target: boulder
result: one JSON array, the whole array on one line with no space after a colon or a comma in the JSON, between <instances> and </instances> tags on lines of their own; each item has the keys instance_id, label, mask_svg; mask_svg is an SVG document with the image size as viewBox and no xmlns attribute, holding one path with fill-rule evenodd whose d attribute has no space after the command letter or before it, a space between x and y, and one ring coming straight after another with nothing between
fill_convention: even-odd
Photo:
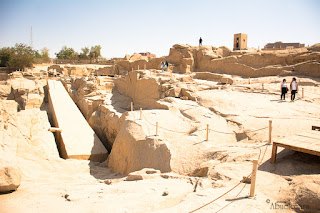
<instances>
[{"instance_id":1,"label":"boulder","mask_svg":"<svg viewBox=\"0 0 320 213\"><path fill-rule=\"evenodd\" d=\"M111 75L115 74L114 69L114 67L112 66L105 66L107 67L100 68L93 73L97 76L105 76L109 75L113 74Z\"/></svg>"},{"instance_id":2,"label":"boulder","mask_svg":"<svg viewBox=\"0 0 320 213\"><path fill-rule=\"evenodd\" d=\"M177 44L173 45L173 48L177 49L181 49L190 48L191 46L187 44Z\"/></svg>"},{"instance_id":3,"label":"boulder","mask_svg":"<svg viewBox=\"0 0 320 213\"><path fill-rule=\"evenodd\" d=\"M170 151L165 141L161 141L155 138L147 138L141 126L138 124L131 121L125 121L113 145L113 147L109 157L108 167L112 168L114 172L118 172L122 174L128 174L132 172L140 170L144 168L152 168L158 170L162 172L167 172L171 171L170 163L171 155Z\"/></svg>"},{"instance_id":4,"label":"boulder","mask_svg":"<svg viewBox=\"0 0 320 213\"><path fill-rule=\"evenodd\" d=\"M56 72L61 73L63 72L63 68L58 65L52 65L50 66L49 66L47 70L49 71L52 70L56 70Z\"/></svg>"},{"instance_id":5,"label":"boulder","mask_svg":"<svg viewBox=\"0 0 320 213\"><path fill-rule=\"evenodd\" d=\"M318 62L306 62L294 66L294 69L295 73L302 75L305 75L313 77L320 77L320 63Z\"/></svg>"},{"instance_id":6,"label":"boulder","mask_svg":"<svg viewBox=\"0 0 320 213\"><path fill-rule=\"evenodd\" d=\"M166 91L165 96L170 97L180 97L181 88L179 87L173 87L175 88L170 88L170 89Z\"/></svg>"},{"instance_id":7,"label":"boulder","mask_svg":"<svg viewBox=\"0 0 320 213\"><path fill-rule=\"evenodd\" d=\"M6 192L14 190L18 188L20 184L22 174L20 170L16 161L17 142L21 140L17 140L17 135L21 134L16 127L19 123L16 121L16 117L18 105L14 100L5 100L0 102L0 162L0 192Z\"/></svg>"},{"instance_id":8,"label":"boulder","mask_svg":"<svg viewBox=\"0 0 320 213\"><path fill-rule=\"evenodd\" d=\"M219 47L217 50L216 48L216 53L217 55L222 57L226 57L230 56L231 50L228 48L224 46Z\"/></svg>"},{"instance_id":9,"label":"boulder","mask_svg":"<svg viewBox=\"0 0 320 213\"><path fill-rule=\"evenodd\" d=\"M142 55L138 53L135 53L130 57L130 61L136 61L141 59L142 57Z\"/></svg>"},{"instance_id":10,"label":"boulder","mask_svg":"<svg viewBox=\"0 0 320 213\"><path fill-rule=\"evenodd\" d=\"M140 180L151 179L160 178L161 171L150 168L145 168L141 170L129 173L127 179L126 177L126 181L133 181Z\"/></svg>"},{"instance_id":11,"label":"boulder","mask_svg":"<svg viewBox=\"0 0 320 213\"><path fill-rule=\"evenodd\" d=\"M43 97L44 99L43 95L37 94L32 93L27 96L25 102L24 100L25 105L24 107L25 109L40 108L43 102Z\"/></svg>"},{"instance_id":12,"label":"boulder","mask_svg":"<svg viewBox=\"0 0 320 213\"><path fill-rule=\"evenodd\" d=\"M223 75L214 73L206 72L196 72L194 78L205 80L220 81L220 79L223 77L221 76Z\"/></svg>"},{"instance_id":13,"label":"boulder","mask_svg":"<svg viewBox=\"0 0 320 213\"><path fill-rule=\"evenodd\" d=\"M3 192L8 192L14 190L16 190L20 185L22 174L22 173L15 160L13 157L9 157L0 151L0 193Z\"/></svg>"},{"instance_id":14,"label":"boulder","mask_svg":"<svg viewBox=\"0 0 320 213\"><path fill-rule=\"evenodd\" d=\"M128 54L126 54L124 58L126 60L130 60L130 55Z\"/></svg>"},{"instance_id":15,"label":"boulder","mask_svg":"<svg viewBox=\"0 0 320 213\"><path fill-rule=\"evenodd\" d=\"M306 178L308 179L302 180L297 181L295 184L297 188L292 189L295 193L295 202L297 205L297 207L300 207L302 211L303 210L310 212L316 212L320 211L320 193L319 182L317 183L315 180ZM319 178L314 177L314 179L318 179L319 180Z\"/></svg>"},{"instance_id":16,"label":"boulder","mask_svg":"<svg viewBox=\"0 0 320 213\"><path fill-rule=\"evenodd\" d=\"M140 106L154 108L159 105L155 102L160 99L161 91L161 87L160 82L157 81L157 79L151 78L142 78L140 72L136 71L132 71L134 72L130 72L127 76L117 79L114 80L115 86L118 92L131 98L133 102L136 106Z\"/></svg>"},{"instance_id":17,"label":"boulder","mask_svg":"<svg viewBox=\"0 0 320 213\"><path fill-rule=\"evenodd\" d=\"M220 83L225 84L233 84L233 79L230 77L224 76L220 79Z\"/></svg>"},{"instance_id":18,"label":"boulder","mask_svg":"<svg viewBox=\"0 0 320 213\"><path fill-rule=\"evenodd\" d=\"M181 88L181 97L187 97L187 101L188 100L196 101L196 97L193 96L191 91L186 88Z\"/></svg>"},{"instance_id":19,"label":"boulder","mask_svg":"<svg viewBox=\"0 0 320 213\"><path fill-rule=\"evenodd\" d=\"M5 99L10 95L11 91L11 86L8 82L8 84L0 84L0 99Z\"/></svg>"},{"instance_id":20,"label":"boulder","mask_svg":"<svg viewBox=\"0 0 320 213\"><path fill-rule=\"evenodd\" d=\"M320 43L316 43L318 44L315 44L307 48L309 51L320 52Z\"/></svg>"},{"instance_id":21,"label":"boulder","mask_svg":"<svg viewBox=\"0 0 320 213\"><path fill-rule=\"evenodd\" d=\"M20 78L11 81L11 85L12 91L9 97L9 99L14 99L19 104L21 109L40 108L43 102L44 98L44 90L43 88L47 81L43 80L37 81L29 80L25 78Z\"/></svg>"}]
</instances>

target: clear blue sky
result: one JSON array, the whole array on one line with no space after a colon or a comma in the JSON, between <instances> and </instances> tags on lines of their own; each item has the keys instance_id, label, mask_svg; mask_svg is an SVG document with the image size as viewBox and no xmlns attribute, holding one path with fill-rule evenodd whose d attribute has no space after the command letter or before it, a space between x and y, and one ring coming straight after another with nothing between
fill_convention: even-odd
<instances>
[{"instance_id":1,"label":"clear blue sky","mask_svg":"<svg viewBox=\"0 0 320 213\"><path fill-rule=\"evenodd\" d=\"M225 46L232 48L233 34L242 32L248 34L248 47L263 47L266 43L278 41L289 42L299 42L311 45L320 42L320 0L314 0L214 0L103 0L51 0L0 0L0 47L12 46L16 43L24 43L29 44L30 38L30 26L33 28L33 45L35 49L49 48L51 57L60 50L63 45L74 48L78 52L85 46L90 46L98 44L102 45L102 55L107 58L114 57L123 57L127 53L151 51L159 56L168 55L170 46L179 43L197 45L199 37L202 36L204 45Z\"/></svg>"}]
</instances>

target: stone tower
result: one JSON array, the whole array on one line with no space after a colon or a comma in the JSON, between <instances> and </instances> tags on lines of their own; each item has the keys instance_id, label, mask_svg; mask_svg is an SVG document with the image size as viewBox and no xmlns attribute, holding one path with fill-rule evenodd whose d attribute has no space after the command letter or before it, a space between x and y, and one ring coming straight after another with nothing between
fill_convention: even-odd
<instances>
[{"instance_id":1,"label":"stone tower","mask_svg":"<svg viewBox=\"0 0 320 213\"><path fill-rule=\"evenodd\" d=\"M237 33L239 34L234 34L234 45L233 50L242 50L247 49L247 34L241 33Z\"/></svg>"}]
</instances>

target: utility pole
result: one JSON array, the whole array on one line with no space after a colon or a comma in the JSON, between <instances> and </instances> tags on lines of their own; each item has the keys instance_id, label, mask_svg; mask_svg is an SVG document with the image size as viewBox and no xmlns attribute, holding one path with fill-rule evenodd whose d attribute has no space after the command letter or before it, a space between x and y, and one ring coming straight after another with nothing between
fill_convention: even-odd
<instances>
[{"instance_id":1,"label":"utility pole","mask_svg":"<svg viewBox=\"0 0 320 213\"><path fill-rule=\"evenodd\" d=\"M32 31L32 27L31 25L30 38L30 46L33 50L33 40Z\"/></svg>"}]
</instances>

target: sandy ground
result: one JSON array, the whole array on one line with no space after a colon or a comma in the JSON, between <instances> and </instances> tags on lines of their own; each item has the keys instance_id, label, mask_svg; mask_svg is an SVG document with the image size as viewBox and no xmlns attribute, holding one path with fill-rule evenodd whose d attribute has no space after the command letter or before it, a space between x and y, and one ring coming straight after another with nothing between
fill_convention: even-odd
<instances>
[{"instance_id":1,"label":"sandy ground","mask_svg":"<svg viewBox=\"0 0 320 213\"><path fill-rule=\"evenodd\" d=\"M249 130L254 130L268 126L268 122L272 119L273 131L273 140L278 140L301 131L310 130L312 125L320 125L320 83L319 79L304 78L299 80L304 83L304 99L299 92L296 102L290 102L288 95L286 101L280 101L279 83L283 77L265 77L251 80L252 84L248 84L247 79L239 79L235 85L225 86L214 82L199 80L193 81L194 86L201 85L210 89L195 91L193 95L199 98L197 102L178 100L176 105L181 111L188 109L189 118L193 116L195 120L188 122L188 119L177 120L178 124L169 119L161 119L169 116L161 111L151 110L145 113L150 120L159 119L161 125L178 131L182 129L191 129L197 122L199 129L191 136L169 133L161 129L159 138L166 138L176 144L175 149L187 158L198 149L200 154L202 149L227 150L226 161L209 170L209 178L197 178L172 174L170 178L159 178L134 181L122 181L126 176L115 173L110 169L106 167L106 163L92 163L88 161L64 160L56 156L45 157L37 155L36 151L26 150L17 153L18 162L23 173L21 185L15 192L0 195L0 212L156 212L189 212L212 200L227 191L240 181L242 177L250 174L252 167L251 160L258 157L267 147L265 157L258 171L256 194L256 198L247 198L250 190L250 184L242 184L230 193L213 203L203 208L198 212L215 212L228 205L222 212L295 212L292 208L280 209L275 209L275 203L289 200L293 198L291 185L302 178L312 180L316 183L319 191L320 175L320 161L319 157L309 155L288 150L278 149L278 164L270 165L271 145L265 145L268 139L268 128L258 133L250 133ZM213 123L209 124L214 129L232 131L240 129L246 129L249 139L226 143L223 138L227 136L211 132L209 141L204 141L205 133L202 129L211 120L222 118L227 121L224 128ZM153 137L154 127L143 120L139 120L139 111L129 113L129 118L141 124L146 135ZM199 106L203 106L207 111L199 111ZM194 182L198 179L202 183L196 186ZM106 184L104 180L111 180L112 184ZM265 82L263 91L260 82ZM164 191L169 194L164 196ZM46 141L50 143L55 141Z\"/></svg>"}]
</instances>

